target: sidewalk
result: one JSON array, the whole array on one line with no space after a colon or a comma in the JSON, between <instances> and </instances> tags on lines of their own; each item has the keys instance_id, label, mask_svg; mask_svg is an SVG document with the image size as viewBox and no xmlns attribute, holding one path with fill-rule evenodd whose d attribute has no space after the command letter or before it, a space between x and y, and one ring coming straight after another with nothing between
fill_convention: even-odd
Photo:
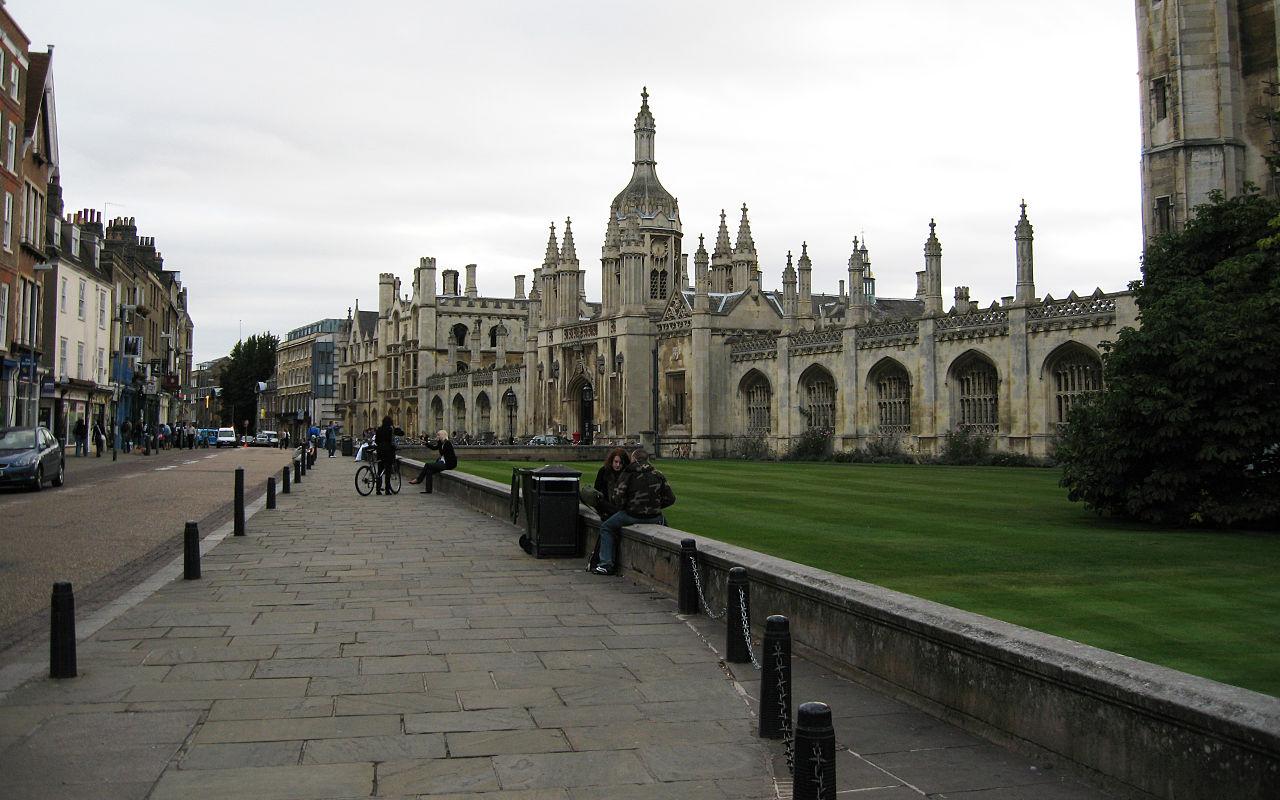
<instances>
[{"instance_id":1,"label":"sidewalk","mask_svg":"<svg viewBox=\"0 0 1280 800\"><path fill-rule=\"evenodd\" d=\"M0 768L6 798L493 798L497 800L587 800L605 798L769 798L791 796L781 744L755 738L758 679L750 666L720 664L724 624L676 616L675 602L622 579L588 576L577 561L532 559L517 548L515 529L437 494L357 497L351 459L322 459L278 509L251 516L245 539L226 538L204 557L202 581L169 583L79 646L80 677L69 681L32 680L0 700ZM924 796L984 800L1089 800L1101 794L797 658L795 703L817 698L831 704L837 722L839 796L859 800L905 800Z\"/></svg>"}]
</instances>

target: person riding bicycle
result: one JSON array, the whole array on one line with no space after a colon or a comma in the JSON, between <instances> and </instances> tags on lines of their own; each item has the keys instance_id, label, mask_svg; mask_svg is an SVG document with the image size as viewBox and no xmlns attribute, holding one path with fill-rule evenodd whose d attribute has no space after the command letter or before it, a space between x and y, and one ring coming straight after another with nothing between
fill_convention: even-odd
<instances>
[{"instance_id":1,"label":"person riding bicycle","mask_svg":"<svg viewBox=\"0 0 1280 800\"><path fill-rule=\"evenodd\" d=\"M384 417L380 426L376 431L374 439L378 464L378 482L377 493L381 495L385 486L387 496L392 495L390 474L396 462L396 449L394 439L394 429L390 415Z\"/></svg>"}]
</instances>

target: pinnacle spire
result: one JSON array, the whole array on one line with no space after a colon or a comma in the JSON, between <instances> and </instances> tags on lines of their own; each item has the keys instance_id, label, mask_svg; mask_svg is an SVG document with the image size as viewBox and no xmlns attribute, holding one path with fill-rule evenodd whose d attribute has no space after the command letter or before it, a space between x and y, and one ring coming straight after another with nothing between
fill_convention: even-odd
<instances>
[{"instance_id":1,"label":"pinnacle spire","mask_svg":"<svg viewBox=\"0 0 1280 800\"><path fill-rule=\"evenodd\" d=\"M748 206L744 203L742 207L742 214L736 242L734 249L735 253L755 253L754 242L752 238L748 216Z\"/></svg>"},{"instance_id":2,"label":"pinnacle spire","mask_svg":"<svg viewBox=\"0 0 1280 800\"><path fill-rule=\"evenodd\" d=\"M705 248L704 235L699 233L699 245L696 252L696 255L706 256L707 252Z\"/></svg>"},{"instance_id":3,"label":"pinnacle spire","mask_svg":"<svg viewBox=\"0 0 1280 800\"><path fill-rule=\"evenodd\" d=\"M1024 198L1020 204L1021 212L1020 217L1015 227L1015 234L1016 238L1024 238L1028 239L1032 238L1033 230L1026 213L1027 205Z\"/></svg>"},{"instance_id":4,"label":"pinnacle spire","mask_svg":"<svg viewBox=\"0 0 1280 800\"><path fill-rule=\"evenodd\" d=\"M571 218L566 218L564 233L560 255L561 262L577 262L577 257L571 227Z\"/></svg>"},{"instance_id":5,"label":"pinnacle spire","mask_svg":"<svg viewBox=\"0 0 1280 800\"><path fill-rule=\"evenodd\" d=\"M800 269L807 269L811 268L811 261L807 252L807 242L802 242L802 251L798 263Z\"/></svg>"},{"instance_id":6,"label":"pinnacle spire","mask_svg":"<svg viewBox=\"0 0 1280 800\"><path fill-rule=\"evenodd\" d=\"M544 266L553 267L558 259L559 253L559 247L556 236L554 221L550 225L550 231L549 238L544 259Z\"/></svg>"},{"instance_id":7,"label":"pinnacle spire","mask_svg":"<svg viewBox=\"0 0 1280 800\"><path fill-rule=\"evenodd\" d=\"M720 222L714 254L716 256L729 256L732 252L732 247L730 243L726 220L726 214L723 208L720 214Z\"/></svg>"}]
</instances>

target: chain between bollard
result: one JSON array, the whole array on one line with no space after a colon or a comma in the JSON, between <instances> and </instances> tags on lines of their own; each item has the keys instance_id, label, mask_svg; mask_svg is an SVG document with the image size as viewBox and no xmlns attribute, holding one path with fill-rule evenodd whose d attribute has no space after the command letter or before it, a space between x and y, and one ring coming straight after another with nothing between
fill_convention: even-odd
<instances>
[{"instance_id":1,"label":"chain between bollard","mask_svg":"<svg viewBox=\"0 0 1280 800\"><path fill-rule=\"evenodd\" d=\"M788 774L794 776L795 765L794 752L794 733L789 714L784 699L787 695L787 688L784 673L784 656L783 649L780 643L775 643L774 654L775 673L777 677L778 715L781 722L785 755Z\"/></svg>"},{"instance_id":2,"label":"chain between bollard","mask_svg":"<svg viewBox=\"0 0 1280 800\"><path fill-rule=\"evenodd\" d=\"M728 611L727 608L718 614L713 611L705 596L701 579L696 560L691 555L689 559L692 567L692 573L701 604L703 609L709 618L716 620L724 618Z\"/></svg>"},{"instance_id":3,"label":"chain between bollard","mask_svg":"<svg viewBox=\"0 0 1280 800\"><path fill-rule=\"evenodd\" d=\"M816 797L821 798L825 798L827 794L825 783L825 771L823 767L825 763L822 755L820 743L815 741L812 746L813 755L812 760L814 767L814 776L817 790Z\"/></svg>"},{"instance_id":4,"label":"chain between bollard","mask_svg":"<svg viewBox=\"0 0 1280 800\"><path fill-rule=\"evenodd\" d=\"M743 631L743 639L745 643L748 655L755 670L761 670L762 666L760 662L757 658L753 646L748 611L746 605L745 594L740 587L738 594L738 598L741 615L741 620Z\"/></svg>"}]
</instances>

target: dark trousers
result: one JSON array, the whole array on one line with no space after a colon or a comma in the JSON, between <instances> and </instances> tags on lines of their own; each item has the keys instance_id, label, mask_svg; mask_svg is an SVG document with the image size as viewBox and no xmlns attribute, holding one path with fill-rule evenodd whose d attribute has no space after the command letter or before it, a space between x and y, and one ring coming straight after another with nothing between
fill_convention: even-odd
<instances>
[{"instance_id":1,"label":"dark trousers","mask_svg":"<svg viewBox=\"0 0 1280 800\"><path fill-rule=\"evenodd\" d=\"M423 492L433 492L433 482L434 474L449 469L443 461L437 461L424 464L416 480L424 485Z\"/></svg>"},{"instance_id":2,"label":"dark trousers","mask_svg":"<svg viewBox=\"0 0 1280 800\"><path fill-rule=\"evenodd\" d=\"M378 472L378 489L380 492L385 490L386 494L391 494L391 474L395 467L395 461L386 461L388 462L379 461L377 466Z\"/></svg>"}]
</instances>

